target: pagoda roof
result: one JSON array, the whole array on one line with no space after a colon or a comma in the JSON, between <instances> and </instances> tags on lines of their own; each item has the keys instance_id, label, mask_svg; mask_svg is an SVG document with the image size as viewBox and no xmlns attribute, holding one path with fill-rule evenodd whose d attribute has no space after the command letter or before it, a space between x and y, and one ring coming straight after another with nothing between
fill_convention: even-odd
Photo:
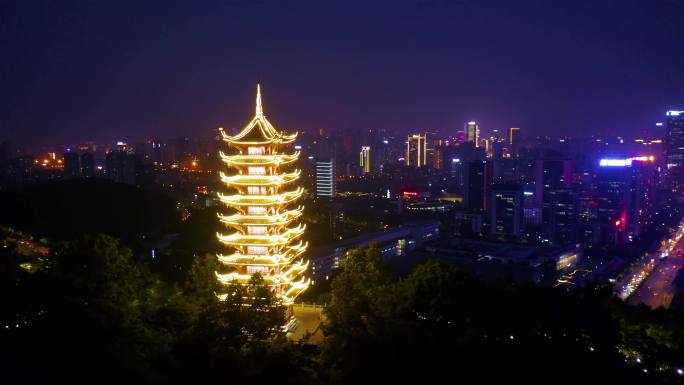
<instances>
[{"instance_id":1,"label":"pagoda roof","mask_svg":"<svg viewBox=\"0 0 684 385\"><path fill-rule=\"evenodd\" d=\"M264 114L261 99L260 86L257 84L256 108L256 112L254 117L247 126L242 129L237 135L232 136L228 135L221 129L220 130L223 140L235 145L275 144L284 144L293 142L297 136L297 134L286 135L281 131L276 130L270 122L266 118Z\"/></svg>"}]
</instances>

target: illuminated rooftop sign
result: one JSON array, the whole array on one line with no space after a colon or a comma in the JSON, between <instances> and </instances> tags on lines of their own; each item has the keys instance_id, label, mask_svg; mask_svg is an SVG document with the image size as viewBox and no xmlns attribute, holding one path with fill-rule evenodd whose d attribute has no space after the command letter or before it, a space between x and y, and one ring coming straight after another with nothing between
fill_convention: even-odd
<instances>
[{"instance_id":1,"label":"illuminated rooftop sign","mask_svg":"<svg viewBox=\"0 0 684 385\"><path fill-rule=\"evenodd\" d=\"M636 157L632 157L631 160L636 161L644 162L649 161L647 162L652 162L656 159L655 158L654 156L638 156Z\"/></svg>"},{"instance_id":2,"label":"illuminated rooftop sign","mask_svg":"<svg viewBox=\"0 0 684 385\"><path fill-rule=\"evenodd\" d=\"M622 167L631 166L632 162L632 161L631 157L627 159L601 159L599 163L600 166L605 167Z\"/></svg>"},{"instance_id":3,"label":"illuminated rooftop sign","mask_svg":"<svg viewBox=\"0 0 684 385\"><path fill-rule=\"evenodd\" d=\"M631 166L633 161L642 162L651 162L655 161L655 157L651 155L649 156L639 156L623 159L601 159L598 165L605 167L627 167Z\"/></svg>"}]
</instances>

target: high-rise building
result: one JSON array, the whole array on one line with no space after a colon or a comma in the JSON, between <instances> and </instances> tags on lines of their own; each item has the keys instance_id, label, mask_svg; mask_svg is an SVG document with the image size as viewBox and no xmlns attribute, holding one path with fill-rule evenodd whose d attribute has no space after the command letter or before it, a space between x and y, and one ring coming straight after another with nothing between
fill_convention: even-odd
<instances>
[{"instance_id":1,"label":"high-rise building","mask_svg":"<svg viewBox=\"0 0 684 385\"><path fill-rule=\"evenodd\" d=\"M478 124L474 121L470 121L465 124L464 129L464 142L471 142L475 144L475 148L480 146L479 141L480 132Z\"/></svg>"},{"instance_id":2,"label":"high-rise building","mask_svg":"<svg viewBox=\"0 0 684 385\"><path fill-rule=\"evenodd\" d=\"M668 111L666 114L665 153L665 157L667 174L667 184L673 191L684 192L684 111Z\"/></svg>"},{"instance_id":3,"label":"high-rise building","mask_svg":"<svg viewBox=\"0 0 684 385\"><path fill-rule=\"evenodd\" d=\"M551 215L550 208L551 200L550 193L551 191L571 186L572 179L572 162L568 160L556 160L541 159L536 160L535 177L535 196L537 207L542 209L542 220L545 225L549 224Z\"/></svg>"},{"instance_id":4,"label":"high-rise building","mask_svg":"<svg viewBox=\"0 0 684 385\"><path fill-rule=\"evenodd\" d=\"M505 148L505 152L507 157L511 157L516 158L518 157L519 138L519 134L520 128L514 127L509 128L508 137L508 142Z\"/></svg>"},{"instance_id":5,"label":"high-rise building","mask_svg":"<svg viewBox=\"0 0 684 385\"><path fill-rule=\"evenodd\" d=\"M408 136L407 143L405 158L405 164L408 166L417 167L421 167L427 165L427 151L426 134L414 134Z\"/></svg>"},{"instance_id":6,"label":"high-rise building","mask_svg":"<svg viewBox=\"0 0 684 385\"><path fill-rule=\"evenodd\" d=\"M293 225L302 215L303 207L291 208L291 204L300 198L304 191L302 187L295 187L301 171L284 172L283 167L298 160L299 152L288 153L284 152L295 141L297 133L289 135L275 129L263 114L260 90L257 86L256 109L255 116L245 128L232 137L221 130L222 139L236 151L230 155L220 152L220 156L225 164L238 172L232 175L220 173L222 182L228 187L236 189L238 193L231 195L218 194L220 201L238 212L231 215L219 215L220 221L235 231L229 234L217 234L219 241L234 251L229 255L217 254L224 270L217 272L218 280L227 286L233 283L246 284L257 271L263 276L265 284L287 305L291 305L297 296L309 286L310 281L302 276L309 265L300 258L308 246L300 240L305 228L304 224ZM219 296L225 298L225 294Z\"/></svg>"},{"instance_id":7,"label":"high-rise building","mask_svg":"<svg viewBox=\"0 0 684 385\"><path fill-rule=\"evenodd\" d=\"M315 162L315 170L316 174L315 178L316 188L316 197L334 197L336 192L335 185L335 166L333 158L328 160Z\"/></svg>"},{"instance_id":8,"label":"high-rise building","mask_svg":"<svg viewBox=\"0 0 684 385\"><path fill-rule=\"evenodd\" d=\"M578 209L577 194L571 189L564 188L550 191L550 220L548 232L553 242L560 244L570 244L577 242L578 232Z\"/></svg>"},{"instance_id":9,"label":"high-rise building","mask_svg":"<svg viewBox=\"0 0 684 385\"><path fill-rule=\"evenodd\" d=\"M69 151L63 154L64 160L64 172L65 178L76 178L80 177L81 173L80 165L79 160L79 154L74 151Z\"/></svg>"},{"instance_id":10,"label":"high-rise building","mask_svg":"<svg viewBox=\"0 0 684 385\"><path fill-rule=\"evenodd\" d=\"M482 161L471 161L466 163L463 175L464 195L464 205L471 210L479 211L484 210L485 206L486 181L485 174L485 168L486 162Z\"/></svg>"},{"instance_id":11,"label":"high-rise building","mask_svg":"<svg viewBox=\"0 0 684 385\"><path fill-rule=\"evenodd\" d=\"M120 183L135 184L136 176L136 155L122 151L112 151L106 154L105 162L106 176L110 179Z\"/></svg>"},{"instance_id":12,"label":"high-rise building","mask_svg":"<svg viewBox=\"0 0 684 385\"><path fill-rule=\"evenodd\" d=\"M599 164L596 181L597 205L597 222L606 226L603 227L612 229L606 240L612 240L617 243L621 243L632 238L638 234L640 214L642 210L645 184L642 175L644 169L637 164L642 161L637 161L633 158L625 159L602 159Z\"/></svg>"},{"instance_id":13,"label":"high-rise building","mask_svg":"<svg viewBox=\"0 0 684 385\"><path fill-rule=\"evenodd\" d=\"M359 155L359 164L362 174L371 174L371 150L370 146L362 146Z\"/></svg>"},{"instance_id":14,"label":"high-rise building","mask_svg":"<svg viewBox=\"0 0 684 385\"><path fill-rule=\"evenodd\" d=\"M496 137L490 140L491 152L491 158L497 160L503 158L504 152L503 150L504 146L504 140L500 138Z\"/></svg>"},{"instance_id":15,"label":"high-rise building","mask_svg":"<svg viewBox=\"0 0 684 385\"><path fill-rule=\"evenodd\" d=\"M491 233L496 234L514 236L519 236L522 234L523 222L523 192L520 186L516 185L510 185L500 184L491 186L491 206L490 210L491 224Z\"/></svg>"},{"instance_id":16,"label":"high-rise building","mask_svg":"<svg viewBox=\"0 0 684 385\"><path fill-rule=\"evenodd\" d=\"M93 152L82 152L80 159L80 163L81 175L87 178L91 178L95 176L95 160Z\"/></svg>"},{"instance_id":17,"label":"high-rise building","mask_svg":"<svg viewBox=\"0 0 684 385\"><path fill-rule=\"evenodd\" d=\"M509 129L509 144L512 145L517 142L517 138L518 134L516 133L521 129L516 127L512 127L510 128Z\"/></svg>"}]
</instances>

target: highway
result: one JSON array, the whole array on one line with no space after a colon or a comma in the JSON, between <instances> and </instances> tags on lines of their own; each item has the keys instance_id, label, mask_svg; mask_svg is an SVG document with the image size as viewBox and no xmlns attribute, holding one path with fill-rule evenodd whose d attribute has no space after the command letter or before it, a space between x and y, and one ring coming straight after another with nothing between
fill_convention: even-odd
<instances>
[{"instance_id":1,"label":"highway","mask_svg":"<svg viewBox=\"0 0 684 385\"><path fill-rule=\"evenodd\" d=\"M681 252L676 253L678 254L666 257L664 261L653 271L642 285L632 296L628 301L633 304L638 304L642 303L647 305L653 309L660 307L669 308L673 297L673 283L684 262Z\"/></svg>"},{"instance_id":2,"label":"highway","mask_svg":"<svg viewBox=\"0 0 684 385\"><path fill-rule=\"evenodd\" d=\"M680 225L673 237L665 242L658 254L657 258L651 258L630 274L629 283L623 286L620 296L633 304L645 304L654 309L661 307L668 308L671 304L674 293L673 283L684 262L684 240L682 236L684 232L684 226Z\"/></svg>"}]
</instances>

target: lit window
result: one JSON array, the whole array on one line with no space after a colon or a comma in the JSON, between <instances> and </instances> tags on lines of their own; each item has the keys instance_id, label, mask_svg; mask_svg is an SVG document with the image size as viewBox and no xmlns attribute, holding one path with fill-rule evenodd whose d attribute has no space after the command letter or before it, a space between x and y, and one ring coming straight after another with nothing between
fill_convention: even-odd
<instances>
[{"instance_id":1,"label":"lit window","mask_svg":"<svg viewBox=\"0 0 684 385\"><path fill-rule=\"evenodd\" d=\"M262 273L267 272L267 267L265 266L247 266L247 273L250 274L254 274L258 272Z\"/></svg>"},{"instance_id":2,"label":"lit window","mask_svg":"<svg viewBox=\"0 0 684 385\"><path fill-rule=\"evenodd\" d=\"M251 166L252 167L248 167L248 174L251 175L264 175L266 174L266 170L265 167L261 167Z\"/></svg>"},{"instance_id":3,"label":"lit window","mask_svg":"<svg viewBox=\"0 0 684 385\"><path fill-rule=\"evenodd\" d=\"M267 209L263 206L249 206L247 211L249 215L261 215L266 214Z\"/></svg>"},{"instance_id":4,"label":"lit window","mask_svg":"<svg viewBox=\"0 0 684 385\"><path fill-rule=\"evenodd\" d=\"M261 155L265 154L265 147L261 146L262 147L248 147L248 154L251 155Z\"/></svg>"},{"instance_id":5,"label":"lit window","mask_svg":"<svg viewBox=\"0 0 684 385\"><path fill-rule=\"evenodd\" d=\"M263 255L267 254L268 250L268 247L264 246L248 246L247 249L248 254L253 255Z\"/></svg>"},{"instance_id":6,"label":"lit window","mask_svg":"<svg viewBox=\"0 0 684 385\"><path fill-rule=\"evenodd\" d=\"M248 186L248 194L253 195L263 195L267 194L267 190L266 187L260 186Z\"/></svg>"},{"instance_id":7,"label":"lit window","mask_svg":"<svg viewBox=\"0 0 684 385\"><path fill-rule=\"evenodd\" d=\"M247 230L248 234L253 235L264 235L268 232L266 226L247 226Z\"/></svg>"}]
</instances>

